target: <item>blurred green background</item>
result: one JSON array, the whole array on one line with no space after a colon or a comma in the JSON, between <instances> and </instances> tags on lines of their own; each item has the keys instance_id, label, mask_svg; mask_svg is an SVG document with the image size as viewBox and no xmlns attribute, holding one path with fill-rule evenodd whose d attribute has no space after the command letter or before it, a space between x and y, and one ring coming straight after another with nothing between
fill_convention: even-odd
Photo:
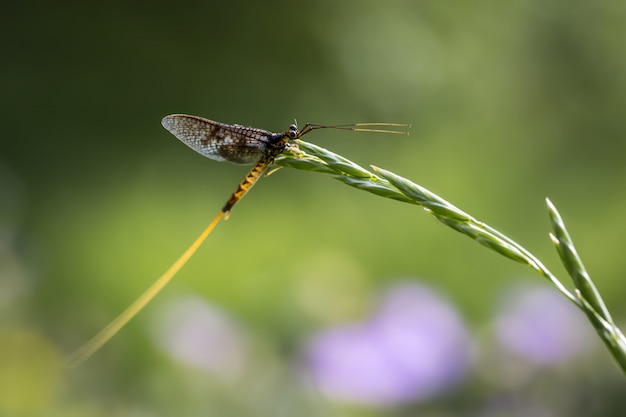
<instances>
[{"instance_id":1,"label":"blurred green background","mask_svg":"<svg viewBox=\"0 0 626 417\"><path fill-rule=\"evenodd\" d=\"M380 291L402 278L425 283L443 293L458 310L477 341L487 337L501 295L516 282L548 285L522 266L501 258L439 224L420 209L348 188L326 176L286 169L262 180L212 236L166 290L91 360L73 372L55 371L59 358L79 346L118 314L179 256L223 205L248 168L207 160L185 147L159 125L164 114L185 113L281 132L291 123L412 122L410 137L319 131L305 138L362 164L382 166L428 188L527 246L564 281L568 280L547 237L549 224L543 199L548 195L561 211L583 259L618 322L624 322L626 205L626 116L626 3L619 1L580 2L548 1L420 2L416 1L126 2L15 2L3 6L0 28L2 34L0 176L0 342L5 371L0 415L117 416L174 415L451 415L455 413L488 415L494 398L518 404L538 395L523 383L510 391L480 375L480 362L456 388L430 400L388 409L340 404L296 383L301 379L293 367L305 340L319 328L368 316ZM230 383L177 362L157 349L150 335L160 305L179 294L195 294L235 319L247 331L252 366ZM556 382L539 398L558 416L579 392L596 399L592 410L606 410L622 401L623 377L596 339L585 359L541 370L542 377Z\"/></svg>"}]
</instances>

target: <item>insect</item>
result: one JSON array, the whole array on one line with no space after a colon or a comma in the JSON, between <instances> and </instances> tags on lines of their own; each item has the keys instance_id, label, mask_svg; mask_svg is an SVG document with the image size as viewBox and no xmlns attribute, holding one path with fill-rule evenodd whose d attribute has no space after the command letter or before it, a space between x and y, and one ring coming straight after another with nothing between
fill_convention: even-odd
<instances>
[{"instance_id":1,"label":"insect","mask_svg":"<svg viewBox=\"0 0 626 417\"><path fill-rule=\"evenodd\" d=\"M200 117L181 114L171 114L162 119L162 126L188 146L197 152L213 160L230 162L238 164L255 164L240 183L217 215L202 233L178 259L139 297L124 311L107 326L86 343L66 358L67 365L78 365L88 358L100 348L140 311L146 306L177 273L191 257L209 235L222 218L228 215L233 208L244 196L273 162L276 157L290 148L290 142L318 129L335 129L383 133L406 134L405 132L383 129L381 127L410 127L406 124L384 123L364 123L333 125L306 124L300 131L294 123L283 133L274 133L261 129L234 124L225 124Z\"/></svg>"}]
</instances>

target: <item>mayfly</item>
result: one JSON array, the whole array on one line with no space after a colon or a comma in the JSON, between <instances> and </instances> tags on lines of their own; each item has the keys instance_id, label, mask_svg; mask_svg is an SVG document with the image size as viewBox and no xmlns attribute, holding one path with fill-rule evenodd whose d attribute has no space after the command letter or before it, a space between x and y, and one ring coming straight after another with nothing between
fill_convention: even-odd
<instances>
[{"instance_id":1,"label":"mayfly","mask_svg":"<svg viewBox=\"0 0 626 417\"><path fill-rule=\"evenodd\" d=\"M290 148L290 142L318 129L335 129L384 133L407 134L389 128L410 127L405 124L383 123L364 123L332 125L306 124L300 131L294 123L283 133L274 133L261 129L234 124L224 124L200 117L180 114L173 114L162 118L162 126L188 146L197 152L213 160L230 162L238 164L255 164L240 183L217 215L202 233L162 276L158 279L122 313L90 340L65 359L67 364L78 365L92 355L112 337L141 310L170 281L192 256L222 218L227 217L233 208L244 196L273 162L276 157Z\"/></svg>"}]
</instances>

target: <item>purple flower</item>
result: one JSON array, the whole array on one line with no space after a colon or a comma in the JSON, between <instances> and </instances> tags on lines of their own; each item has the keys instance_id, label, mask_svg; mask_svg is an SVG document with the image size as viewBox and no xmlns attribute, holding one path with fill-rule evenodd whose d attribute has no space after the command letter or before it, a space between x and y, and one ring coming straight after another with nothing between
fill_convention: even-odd
<instances>
[{"instance_id":1,"label":"purple flower","mask_svg":"<svg viewBox=\"0 0 626 417\"><path fill-rule=\"evenodd\" d=\"M427 287L414 283L403 283L395 286L384 295L381 305L372 317L362 324L336 327L319 333L311 340L306 353L306 367L321 389L331 397L352 402L371 405L392 405L427 399L450 388L464 376L470 361L470 340L462 321L452 306Z\"/></svg>"},{"instance_id":2,"label":"purple flower","mask_svg":"<svg viewBox=\"0 0 626 417\"><path fill-rule=\"evenodd\" d=\"M523 286L517 288L506 296L495 323L496 337L503 347L516 355L536 364L542 365L562 362L577 356L588 350L590 346L590 340L595 340L584 315L554 289L543 287L529 287Z\"/></svg>"}]
</instances>

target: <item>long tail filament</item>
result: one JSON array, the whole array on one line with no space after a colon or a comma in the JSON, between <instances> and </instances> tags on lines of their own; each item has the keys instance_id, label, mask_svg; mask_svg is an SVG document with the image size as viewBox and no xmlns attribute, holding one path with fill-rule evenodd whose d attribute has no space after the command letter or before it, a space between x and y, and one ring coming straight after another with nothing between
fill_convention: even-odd
<instances>
[{"instance_id":1,"label":"long tail filament","mask_svg":"<svg viewBox=\"0 0 626 417\"><path fill-rule=\"evenodd\" d=\"M252 188L270 162L264 158L256 164L249 172L222 209L204 231L170 267L166 272L162 275L139 297L124 311L108 325L82 346L65 358L66 365L73 367L78 366L92 355L106 343L150 302L171 280L189 260L210 234L215 227L224 216L228 217L229 213L237 202Z\"/></svg>"}]
</instances>

